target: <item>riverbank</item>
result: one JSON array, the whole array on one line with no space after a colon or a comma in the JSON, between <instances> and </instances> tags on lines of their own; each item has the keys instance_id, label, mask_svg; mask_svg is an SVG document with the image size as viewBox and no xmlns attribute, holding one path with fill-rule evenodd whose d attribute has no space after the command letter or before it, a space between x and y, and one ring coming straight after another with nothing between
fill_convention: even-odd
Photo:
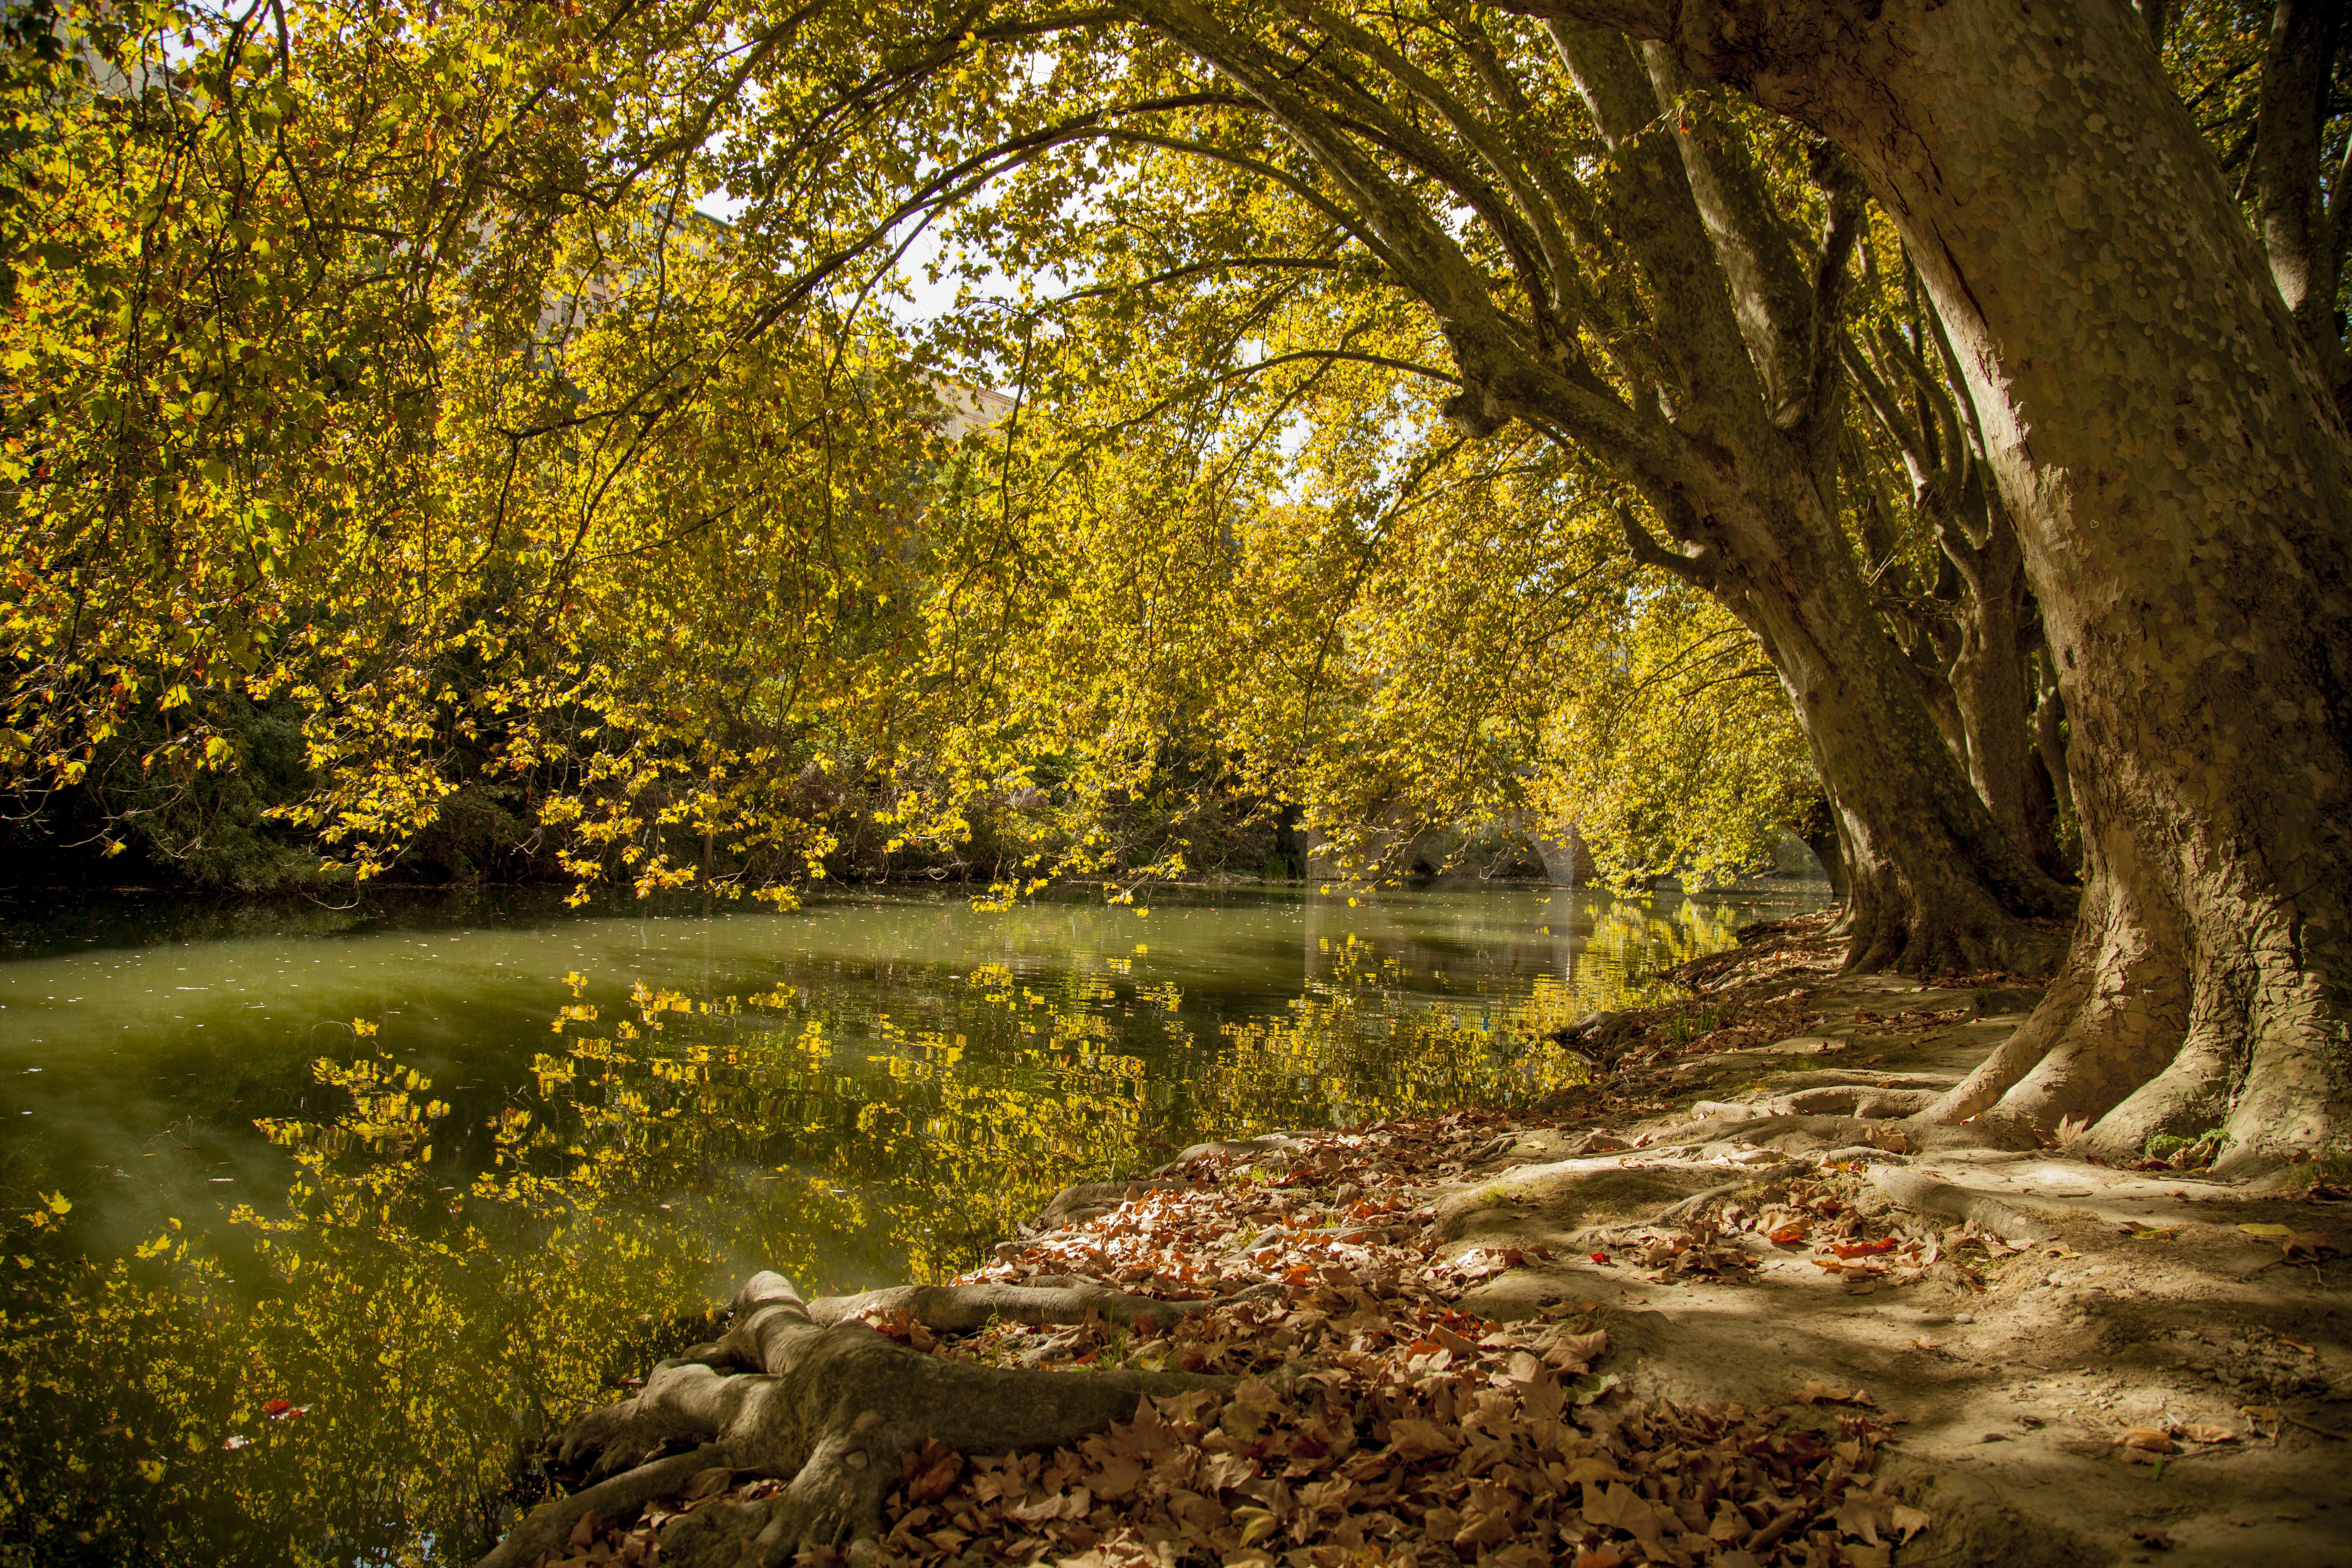
<instances>
[{"instance_id":1,"label":"riverbank","mask_svg":"<svg viewBox=\"0 0 2352 1568\"><path fill-rule=\"evenodd\" d=\"M1694 998L1617 1019L1592 1084L1534 1110L1465 1112L1192 1150L1133 1187L1076 1189L956 1289L799 1304L780 1290L740 1302L736 1336L701 1359L751 1372L745 1322L797 1325L939 1365L950 1377L1121 1379L1155 1394L1134 1417L1013 1460L877 1419L910 1441L876 1503L881 1542L850 1560L976 1567L1000 1562L2003 1563L2346 1561L2346 1345L2334 1194L2257 1196L2188 1172L2121 1172L1892 1124L1972 1066L2022 1019L2035 994L1996 974L1936 988L1886 976L1840 976L1817 922L1754 930L1743 947L1685 967ZM667 1500L542 1513L550 1562L731 1560L743 1542L832 1562L830 1531L861 1521L810 1510L790 1438L754 1422L713 1448ZM715 1387L791 1384L670 1367L641 1395L632 1418L671 1408L680 1378ZM614 1451L577 1435L570 1456L593 1482ZM531 1531L509 1541L505 1560L538 1561Z\"/></svg>"}]
</instances>

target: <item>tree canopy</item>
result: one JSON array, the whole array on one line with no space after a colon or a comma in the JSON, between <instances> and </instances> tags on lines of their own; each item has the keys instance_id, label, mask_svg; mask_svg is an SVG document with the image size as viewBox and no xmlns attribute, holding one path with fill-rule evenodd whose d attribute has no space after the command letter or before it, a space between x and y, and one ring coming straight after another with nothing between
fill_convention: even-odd
<instances>
[{"instance_id":1,"label":"tree canopy","mask_svg":"<svg viewBox=\"0 0 2352 1568\"><path fill-rule=\"evenodd\" d=\"M2214 723L2211 637L2265 617L2227 595L2276 556L2325 627L2341 442L2344 101L2334 26L2309 8L2084 14L2053 43L1994 10L1747 45L1738 4L1682 26L1646 5L1401 6L1364 16L1139 0L1120 6L272 5L240 12L152 4L18 25L11 57L5 782L16 814L48 834L198 857L236 833L364 879L437 837L592 880L765 891L911 857L982 865L1005 892L1056 876L1162 874L1198 861L1216 826L1285 813L1374 872L1433 822L1585 823L1615 873L1722 871L1800 824L1845 873L1853 963L1916 970L2046 965L2081 896L2086 974L2150 854L2115 835L2215 832L2210 864L2316 805L2231 806L2162 761ZM1897 57L1983 62L2026 37L2089 60L2173 151L2113 143L2114 115L2010 73L2011 107L1958 130L1920 109L1901 135L1952 137L1977 205L1884 152L1866 89ZM2165 890L2182 951L2246 968L2263 915L2212 888ZM2249 659L2240 721L2273 692L2327 688L2332 636ZM2160 458L2099 433L2161 395L2222 398ZM2155 250L2076 213L2066 180L2142 204L2178 184ZM2138 323L2177 349L2132 358L2130 267L2189 300ZM2334 730L2285 721L2252 748L2329 770ZM2022 388L2068 332L2099 367ZM961 284L950 310L912 310L910 268ZM2135 718L2137 669L2178 677Z\"/></svg>"}]
</instances>

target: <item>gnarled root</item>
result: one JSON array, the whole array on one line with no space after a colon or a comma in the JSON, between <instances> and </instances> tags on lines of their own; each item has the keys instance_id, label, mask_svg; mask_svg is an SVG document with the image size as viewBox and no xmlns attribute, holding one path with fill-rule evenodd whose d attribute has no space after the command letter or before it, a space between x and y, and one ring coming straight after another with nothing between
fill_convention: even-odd
<instances>
[{"instance_id":1,"label":"gnarled root","mask_svg":"<svg viewBox=\"0 0 2352 1568\"><path fill-rule=\"evenodd\" d=\"M1692 1106L1693 1114L1712 1118L1764 1118L1786 1116L1849 1116L1863 1120L1884 1120L1910 1116L1930 1107L1940 1098L1937 1090L1914 1089L1884 1089L1864 1085L1825 1085L1767 1099L1734 1101L1699 1100Z\"/></svg>"},{"instance_id":2,"label":"gnarled root","mask_svg":"<svg viewBox=\"0 0 2352 1568\"><path fill-rule=\"evenodd\" d=\"M1056 1229L1082 1224L1151 1191L1185 1189L1192 1184L1183 1178L1153 1176L1130 1181L1079 1184L1064 1189L1050 1200L1035 1223L1038 1229Z\"/></svg>"},{"instance_id":3,"label":"gnarled root","mask_svg":"<svg viewBox=\"0 0 2352 1568\"><path fill-rule=\"evenodd\" d=\"M580 1520L590 1515L604 1520L631 1514L649 1502L678 1491L698 1473L724 1464L722 1447L712 1442L685 1453L641 1466L595 1485L542 1504L523 1519L482 1562L481 1568L505 1568L509 1564L528 1564L542 1553L559 1549Z\"/></svg>"},{"instance_id":4,"label":"gnarled root","mask_svg":"<svg viewBox=\"0 0 2352 1568\"><path fill-rule=\"evenodd\" d=\"M936 1333L960 1334L979 1331L993 1317L1033 1325L1078 1323L1092 1310L1107 1321L1129 1322L1140 1317L1162 1330L1216 1303L1208 1300L1181 1302L1128 1295L1087 1280L1048 1287L986 1283L954 1287L907 1286L888 1288L840 1298L822 1298L806 1305L812 1321L824 1324L901 1310Z\"/></svg>"},{"instance_id":5,"label":"gnarled root","mask_svg":"<svg viewBox=\"0 0 2352 1568\"><path fill-rule=\"evenodd\" d=\"M791 1479L782 1493L697 1531L730 1551L757 1530L751 1563L785 1563L803 1546L834 1547L878 1533L884 1500L899 1477L899 1457L931 1441L965 1455L1059 1446L1131 1415L1141 1396L1233 1386L1234 1379L1174 1373L1013 1371L925 1354L891 1341L857 1317L880 1297L947 1331L980 1324L992 1310L1034 1321L1077 1321L1089 1311L1154 1319L1174 1305L1093 1288L962 1287L949 1290L916 1288L806 1303L782 1276L759 1273L736 1296L730 1330L719 1342L659 1366L635 1398L582 1417L560 1436L558 1459L604 1479L583 1492L541 1505L484 1560L481 1568L520 1568L559 1542L584 1512L608 1518L677 1490L695 1473L719 1468ZM661 1458L662 1450L690 1444L692 1453Z\"/></svg>"},{"instance_id":6,"label":"gnarled root","mask_svg":"<svg viewBox=\"0 0 2352 1568\"><path fill-rule=\"evenodd\" d=\"M1871 1182L1895 1202L1917 1213L1976 1222L1984 1228L2014 1241L2035 1243L2050 1239L2053 1233L2047 1226L2032 1219L1995 1197L1944 1183L1914 1170L1880 1166L1868 1173Z\"/></svg>"}]
</instances>

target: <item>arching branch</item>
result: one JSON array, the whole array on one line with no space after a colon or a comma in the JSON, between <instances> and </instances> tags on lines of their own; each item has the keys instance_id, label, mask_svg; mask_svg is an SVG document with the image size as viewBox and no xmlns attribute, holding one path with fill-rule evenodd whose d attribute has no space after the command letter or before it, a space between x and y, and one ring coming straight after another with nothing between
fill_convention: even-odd
<instances>
[{"instance_id":1,"label":"arching branch","mask_svg":"<svg viewBox=\"0 0 2352 1568\"><path fill-rule=\"evenodd\" d=\"M1696 553L1687 553L1663 544L1642 527L1630 508L1621 501L1614 510L1630 553L1637 563L1661 570L1696 589L1711 593L1717 590L1718 574L1704 549Z\"/></svg>"}]
</instances>

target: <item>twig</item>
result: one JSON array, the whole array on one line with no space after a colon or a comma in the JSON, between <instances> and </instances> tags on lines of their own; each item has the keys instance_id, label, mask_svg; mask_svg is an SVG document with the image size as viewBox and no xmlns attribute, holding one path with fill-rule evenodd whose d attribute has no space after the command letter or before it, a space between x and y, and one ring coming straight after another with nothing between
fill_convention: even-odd
<instances>
[{"instance_id":1,"label":"twig","mask_svg":"<svg viewBox=\"0 0 2352 1568\"><path fill-rule=\"evenodd\" d=\"M2313 1425L2286 1413L2283 1408L2277 1412L2281 1421L2334 1440L2342 1441L2352 1441L2352 1436Z\"/></svg>"}]
</instances>

